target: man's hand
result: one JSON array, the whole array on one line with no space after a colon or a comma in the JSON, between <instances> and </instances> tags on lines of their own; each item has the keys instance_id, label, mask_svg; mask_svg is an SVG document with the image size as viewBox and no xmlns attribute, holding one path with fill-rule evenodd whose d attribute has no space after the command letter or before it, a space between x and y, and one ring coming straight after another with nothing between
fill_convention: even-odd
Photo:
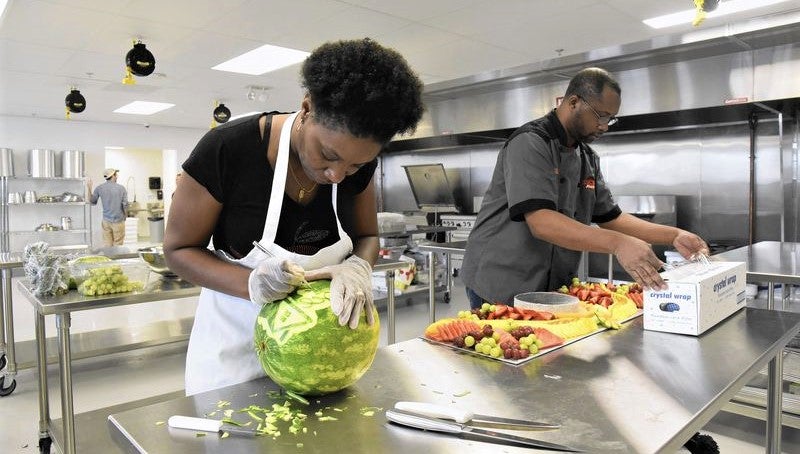
<instances>
[{"instance_id":1,"label":"man's hand","mask_svg":"<svg viewBox=\"0 0 800 454\"><path fill-rule=\"evenodd\" d=\"M660 275L658 270L664 265L657 257L648 243L633 237L628 236L614 252L621 266L630 274L633 279L645 288L654 289L665 289L666 285Z\"/></svg>"},{"instance_id":2,"label":"man's hand","mask_svg":"<svg viewBox=\"0 0 800 454\"><path fill-rule=\"evenodd\" d=\"M709 249L704 240L697 235L681 229L673 241L673 245L680 254L685 258L689 260L693 259L697 254L709 255Z\"/></svg>"}]
</instances>

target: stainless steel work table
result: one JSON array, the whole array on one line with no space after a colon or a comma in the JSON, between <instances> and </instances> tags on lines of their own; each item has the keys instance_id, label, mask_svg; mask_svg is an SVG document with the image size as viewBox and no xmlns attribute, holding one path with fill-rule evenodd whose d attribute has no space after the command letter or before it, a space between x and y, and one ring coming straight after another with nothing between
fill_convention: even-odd
<instances>
[{"instance_id":1,"label":"stainless steel work table","mask_svg":"<svg viewBox=\"0 0 800 454\"><path fill-rule=\"evenodd\" d=\"M12 290L11 285L13 269L23 269L24 259L21 253L5 252L0 254L0 284L2 295L2 305L0 305L0 367L3 371L0 381L0 396L5 396L11 394L16 386L15 379L17 372L16 351L14 335ZM137 253L116 254L110 258L117 259L138 257ZM74 246L54 246L51 250L61 250L78 251Z\"/></svg>"},{"instance_id":2,"label":"stainless steel work table","mask_svg":"<svg viewBox=\"0 0 800 454\"><path fill-rule=\"evenodd\" d=\"M75 454L75 431L71 363L70 329L72 312L189 297L199 295L201 288L184 280L160 278L148 283L143 291L90 297L84 296L77 292L72 291L64 295L48 297L36 297L24 281L19 282L20 291L33 306L36 311L35 325L37 349L39 404L40 419L39 424L40 447L44 440L49 440L53 426L49 413L49 402L46 367L46 338L44 316L55 315L58 333L60 388L62 412L63 438L51 437L65 454ZM387 297L387 334L389 343L394 343L395 333L394 270L407 265L405 262L380 259L372 269L376 271L386 271L387 286L390 291ZM153 272L149 276L157 276Z\"/></svg>"},{"instance_id":3,"label":"stainless steel work table","mask_svg":"<svg viewBox=\"0 0 800 454\"><path fill-rule=\"evenodd\" d=\"M435 253L441 253L445 255L446 261L445 271L447 286L447 292L450 293L452 289L451 278L449 275L450 265L450 254L461 254L465 253L466 241L459 241L455 242L433 243L422 243L417 246L417 249L428 254L429 291L429 319L432 324L435 320L435 272L436 266Z\"/></svg>"},{"instance_id":4,"label":"stainless steel work table","mask_svg":"<svg viewBox=\"0 0 800 454\"><path fill-rule=\"evenodd\" d=\"M792 242L765 241L717 254L713 257L727 261L742 261L747 263L746 279L748 283L761 283L766 282L768 286L768 294L767 309L775 309L775 284L785 284L800 285L800 244ZM782 355L777 355L774 360L769 362L768 371L769 380L767 392L767 423L768 445L771 440L780 440L781 433L782 405Z\"/></svg>"},{"instance_id":5,"label":"stainless steel work table","mask_svg":"<svg viewBox=\"0 0 800 454\"><path fill-rule=\"evenodd\" d=\"M236 410L252 405L269 406L267 391L278 389L269 379L256 380L193 396L174 399L129 410L102 409L79 415L78 447L100 452L115 452L185 453L208 452L298 452L297 443L303 443L302 452L367 452L396 453L435 452L529 452L514 446L493 447L483 442L415 430L387 423L381 410L373 416L362 416L360 409L367 407L391 408L398 400L430 401L503 416L561 422L561 430L515 433L522 435L581 448L591 452L674 452L703 427L732 395L778 353L800 329L800 314L759 309L745 308L698 337L642 330L642 318L628 322L620 331L606 331L567 346L517 367L455 351L416 339L380 348L371 369L355 385L339 393L312 399L309 407L291 403L309 416L305 423L308 432L293 435L283 428L281 437L242 438L234 435L224 439L213 433L198 438L195 431L171 429L157 423L175 415L201 416L217 409L216 419L222 418L219 401L232 403L222 408ZM314 414L318 410L336 417L337 421L319 421ZM245 423L249 418L245 413L234 413L234 418ZM102 424L103 415L110 415L110 423Z\"/></svg>"},{"instance_id":6,"label":"stainless steel work table","mask_svg":"<svg viewBox=\"0 0 800 454\"><path fill-rule=\"evenodd\" d=\"M13 317L13 307L11 281L13 269L22 267L23 259L21 255L16 253L0 253L0 283L2 294L2 305L0 305L0 370L3 370L0 380L0 396L4 396L12 393L16 385L15 378L17 371L15 352Z\"/></svg>"}]
</instances>

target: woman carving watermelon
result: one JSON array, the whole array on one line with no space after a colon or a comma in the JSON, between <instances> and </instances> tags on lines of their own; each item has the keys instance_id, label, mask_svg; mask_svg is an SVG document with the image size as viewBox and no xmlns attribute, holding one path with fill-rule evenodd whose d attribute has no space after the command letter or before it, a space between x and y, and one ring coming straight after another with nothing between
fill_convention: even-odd
<instances>
[{"instance_id":1,"label":"woman carving watermelon","mask_svg":"<svg viewBox=\"0 0 800 454\"><path fill-rule=\"evenodd\" d=\"M175 192L163 243L169 268L183 278L203 287L189 343L186 370L186 395L254 379L265 374L253 349L253 327L261 306L285 297L305 280L331 279L331 306L341 324L355 328L365 307L368 323L373 324L371 269L378 252L376 201L373 177L379 152L395 134L412 131L422 116L421 83L401 55L368 39L327 43L314 50L301 67L301 82L306 91L297 112L290 114L271 112L231 121L207 132L183 164L184 175ZM257 240L267 253L252 245ZM213 240L213 252L206 247Z\"/></svg>"}]
</instances>

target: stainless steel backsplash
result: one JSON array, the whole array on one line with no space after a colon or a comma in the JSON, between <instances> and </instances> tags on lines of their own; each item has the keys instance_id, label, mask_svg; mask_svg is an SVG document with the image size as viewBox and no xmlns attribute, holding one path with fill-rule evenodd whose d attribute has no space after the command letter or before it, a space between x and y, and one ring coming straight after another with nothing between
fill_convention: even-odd
<instances>
[{"instance_id":1,"label":"stainless steel backsplash","mask_svg":"<svg viewBox=\"0 0 800 454\"><path fill-rule=\"evenodd\" d=\"M697 233L710 241L745 244L748 239L749 171L749 129L746 123L686 128L664 131L629 132L622 134L608 134L592 145L600 155L603 173L614 195L675 195L677 199L677 225ZM464 214L473 212L472 196L482 196L488 187L501 143L422 152L414 151L387 154L382 157L382 211L412 211L417 209L402 165L434 163L443 163L456 200ZM782 165L779 153L777 121L762 120L758 125L756 160L756 240L780 240L782 217L787 240L794 240L796 220L793 198L793 142L796 125L790 121L784 121L784 136ZM781 185L781 164L785 178Z\"/></svg>"}]
</instances>

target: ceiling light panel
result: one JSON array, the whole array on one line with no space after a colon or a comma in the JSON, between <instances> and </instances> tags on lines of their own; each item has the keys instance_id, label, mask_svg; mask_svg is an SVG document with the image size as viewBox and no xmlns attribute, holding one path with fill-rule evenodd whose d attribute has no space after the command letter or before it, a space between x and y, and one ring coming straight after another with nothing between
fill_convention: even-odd
<instances>
[{"instance_id":1,"label":"ceiling light panel","mask_svg":"<svg viewBox=\"0 0 800 454\"><path fill-rule=\"evenodd\" d=\"M308 52L277 46L267 44L214 66L212 69L222 71L232 72L251 75L259 75L285 67L293 65L303 61L309 54Z\"/></svg>"},{"instance_id":2,"label":"ceiling light panel","mask_svg":"<svg viewBox=\"0 0 800 454\"><path fill-rule=\"evenodd\" d=\"M176 105L171 103L166 103L143 101L135 101L118 108L112 112L119 113L137 115L150 115L170 108Z\"/></svg>"}]
</instances>

